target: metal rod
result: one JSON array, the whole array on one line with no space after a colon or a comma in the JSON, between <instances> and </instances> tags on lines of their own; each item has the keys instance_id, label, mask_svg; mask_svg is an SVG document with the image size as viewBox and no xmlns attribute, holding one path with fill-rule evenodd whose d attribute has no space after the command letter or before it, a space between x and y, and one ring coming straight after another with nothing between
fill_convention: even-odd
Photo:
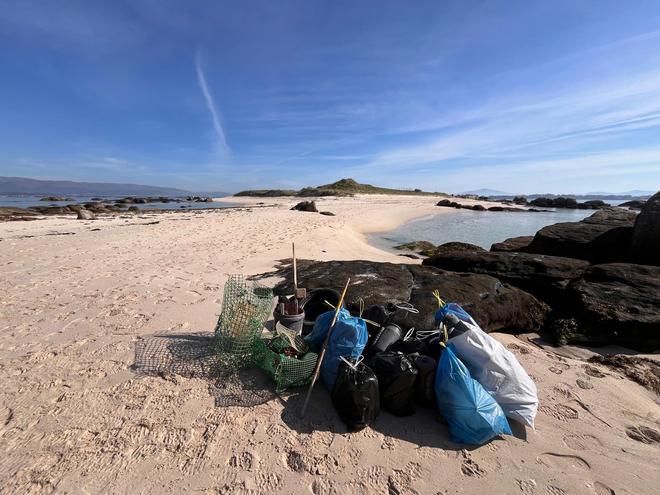
<instances>
[{"instance_id":1,"label":"metal rod","mask_svg":"<svg viewBox=\"0 0 660 495\"><path fill-rule=\"evenodd\" d=\"M348 278L335 311L332 321L325 338L317 361L309 388L302 408L300 418L304 417L311 395L314 386L318 378L322 362L324 358L331 334L338 318L339 313L342 307L347 290L350 282L350 278Z\"/></svg>"}]
</instances>

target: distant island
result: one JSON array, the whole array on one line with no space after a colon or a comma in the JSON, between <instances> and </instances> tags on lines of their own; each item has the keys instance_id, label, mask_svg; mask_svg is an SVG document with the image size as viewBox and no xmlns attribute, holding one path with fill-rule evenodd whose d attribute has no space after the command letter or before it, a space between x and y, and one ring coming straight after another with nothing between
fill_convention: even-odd
<instances>
[{"instance_id":1,"label":"distant island","mask_svg":"<svg viewBox=\"0 0 660 495\"><path fill-rule=\"evenodd\" d=\"M647 199L654 194L654 191L648 190L634 190L616 193L608 192L589 192L582 194L535 193L531 194L517 194L501 191L489 189L477 189L479 190L466 191L461 195L472 196L482 196L497 200L504 199L512 199L516 197L525 197L530 200L541 198L555 198L559 197L572 198L579 200L599 199L606 200L620 200L643 199Z\"/></svg>"},{"instance_id":2,"label":"distant island","mask_svg":"<svg viewBox=\"0 0 660 495\"><path fill-rule=\"evenodd\" d=\"M539 198L572 198L576 200L589 200L593 199L612 200L648 199L654 191L642 191L638 190L621 193L611 193L603 192L579 194L559 194L549 193L527 194L513 194L491 189L481 189L458 194L449 194L441 192L430 192L419 189L397 189L381 187L360 183L351 178L345 178L333 183L312 187L306 187L299 190L281 189L271 189L247 190L236 193L235 196L256 197L311 197L334 196L350 196L358 194L383 194L406 195L438 195L477 199L504 200L511 200L516 197L531 200Z\"/></svg>"},{"instance_id":3,"label":"distant island","mask_svg":"<svg viewBox=\"0 0 660 495\"><path fill-rule=\"evenodd\" d=\"M235 196L258 197L308 197L331 196L351 196L357 194L380 194L403 195L445 195L445 193L437 192L426 192L419 189L396 189L380 187L367 184L361 184L351 178L345 178L333 183L314 187L306 187L299 190L268 189L260 190L246 190L235 194Z\"/></svg>"},{"instance_id":4,"label":"distant island","mask_svg":"<svg viewBox=\"0 0 660 495\"><path fill-rule=\"evenodd\" d=\"M217 197L226 196L228 193L216 192L195 192L176 188L125 183L81 182L58 180L42 180L19 177L6 177L0 176L0 195L11 196L134 196L158 196L181 197L191 195Z\"/></svg>"}]
</instances>

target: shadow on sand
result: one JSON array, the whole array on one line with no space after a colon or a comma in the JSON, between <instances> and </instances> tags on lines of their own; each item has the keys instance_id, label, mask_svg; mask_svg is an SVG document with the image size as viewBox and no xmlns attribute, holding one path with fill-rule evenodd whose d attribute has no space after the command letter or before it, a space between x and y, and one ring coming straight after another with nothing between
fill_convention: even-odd
<instances>
[{"instance_id":1,"label":"shadow on sand","mask_svg":"<svg viewBox=\"0 0 660 495\"><path fill-rule=\"evenodd\" d=\"M416 445L440 448L447 450L473 450L482 446L463 444L452 442L449 435L448 426L438 417L434 408L417 406L415 414L407 417L397 417L382 409L377 419L369 426L373 430L381 433L385 436L409 442ZM314 431L328 431L333 433L342 434L351 432L341 420L333 407L330 395L319 382L312 393L309 406L304 418L300 419L300 413L306 392L307 387L297 389L283 396L282 400L284 407L281 416L284 423L290 428L300 433L310 433ZM526 431L524 426L509 420L514 436L520 439L526 440ZM496 438L491 441L500 441Z\"/></svg>"},{"instance_id":2,"label":"shadow on sand","mask_svg":"<svg viewBox=\"0 0 660 495\"><path fill-rule=\"evenodd\" d=\"M208 382L209 393L213 396L216 406L228 406L251 407L262 404L277 397L268 378L258 370L251 367L249 358L217 353L214 346L215 342L213 333L207 333L159 334L145 337L136 343L135 358L132 368L138 375L149 376L159 376L165 379L170 379L176 375L188 378L198 378Z\"/></svg>"},{"instance_id":3,"label":"shadow on sand","mask_svg":"<svg viewBox=\"0 0 660 495\"><path fill-rule=\"evenodd\" d=\"M300 412L308 386L293 389L281 395L276 395L272 381L259 370L252 366L248 358L218 354L215 350L213 333L162 334L145 337L136 343L135 361L131 368L140 376L159 376L165 379L171 379L176 375L185 377L202 379L208 382L209 392L214 398L217 407L235 406L244 407L253 407L277 398L284 404L280 419L290 428L300 433L310 433L314 431L327 431L340 434L349 433L347 427L340 419L333 406L330 395L319 381L315 386L305 418L300 419ZM377 419L370 427L388 437L398 439L422 446L436 447L448 450L474 450L477 446L454 443L450 439L447 425L438 419L434 408L416 407L416 413L408 417L397 417L386 411L381 411ZM509 422L516 438L526 439L525 427L513 421Z\"/></svg>"}]
</instances>

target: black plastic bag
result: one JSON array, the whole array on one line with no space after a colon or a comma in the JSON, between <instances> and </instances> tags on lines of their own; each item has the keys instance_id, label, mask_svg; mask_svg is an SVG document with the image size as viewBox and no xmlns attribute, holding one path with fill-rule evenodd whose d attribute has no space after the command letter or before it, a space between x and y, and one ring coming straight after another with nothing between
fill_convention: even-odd
<instances>
[{"instance_id":1,"label":"black plastic bag","mask_svg":"<svg viewBox=\"0 0 660 495\"><path fill-rule=\"evenodd\" d=\"M399 352L382 352L374 355L368 363L378 378L381 407L398 416L406 416L414 414L415 383L417 375L417 371L407 356Z\"/></svg>"},{"instance_id":2,"label":"black plastic bag","mask_svg":"<svg viewBox=\"0 0 660 495\"><path fill-rule=\"evenodd\" d=\"M379 383L375 374L368 366L361 362L354 367L341 360L336 381L331 394L333 404L343 422L352 430L361 430L373 422L379 414L380 406Z\"/></svg>"},{"instance_id":3,"label":"black plastic bag","mask_svg":"<svg viewBox=\"0 0 660 495\"><path fill-rule=\"evenodd\" d=\"M440 344L444 342L444 338L440 334L430 337L426 342L426 350L425 354L431 357L438 362L444 348Z\"/></svg>"},{"instance_id":4,"label":"black plastic bag","mask_svg":"<svg viewBox=\"0 0 660 495\"><path fill-rule=\"evenodd\" d=\"M425 342L416 338L412 338L407 340L400 340L394 343L388 350L396 352L401 352L407 355L416 353L421 354L425 354L427 348Z\"/></svg>"},{"instance_id":5,"label":"black plastic bag","mask_svg":"<svg viewBox=\"0 0 660 495\"><path fill-rule=\"evenodd\" d=\"M367 324L367 329L371 338L379 332L381 328L385 326L389 320L391 313L384 306L378 305L374 305L364 310L360 316L364 319Z\"/></svg>"},{"instance_id":6,"label":"black plastic bag","mask_svg":"<svg viewBox=\"0 0 660 495\"><path fill-rule=\"evenodd\" d=\"M434 388L437 365L437 361L431 357L421 354L413 354L408 356L411 360L418 373L415 384L415 399L418 404L426 406L433 406L435 403L435 392Z\"/></svg>"}]
</instances>

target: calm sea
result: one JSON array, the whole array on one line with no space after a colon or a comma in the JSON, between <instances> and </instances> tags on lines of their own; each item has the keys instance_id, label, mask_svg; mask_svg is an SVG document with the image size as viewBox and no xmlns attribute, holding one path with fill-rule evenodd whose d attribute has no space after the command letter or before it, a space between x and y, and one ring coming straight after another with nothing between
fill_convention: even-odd
<instances>
[{"instance_id":1,"label":"calm sea","mask_svg":"<svg viewBox=\"0 0 660 495\"><path fill-rule=\"evenodd\" d=\"M371 236L371 242L379 247L390 249L396 245L411 241L424 240L437 244L454 241L470 243L489 249L492 244L511 237L533 235L540 229L545 226L561 222L573 222L578 221L594 213L594 210L580 210L558 209L554 211L525 213L509 212L484 212L465 210L453 210L444 214L428 216L407 223L392 231Z\"/></svg>"},{"instance_id":2,"label":"calm sea","mask_svg":"<svg viewBox=\"0 0 660 495\"><path fill-rule=\"evenodd\" d=\"M63 206L91 201L91 197L71 196L75 201L50 202L48 201L40 201L41 196L4 196L0 195L0 207L8 207L27 208L31 206L47 206L52 205ZM194 209L223 208L241 206L234 203L212 202L213 203L183 201L181 202L159 203L161 202L142 204L130 204L126 206L136 206L139 208L147 208L170 209L174 210L183 209ZM119 199L117 196L110 198L103 198L103 202L110 203L114 203L114 199Z\"/></svg>"}]
</instances>

